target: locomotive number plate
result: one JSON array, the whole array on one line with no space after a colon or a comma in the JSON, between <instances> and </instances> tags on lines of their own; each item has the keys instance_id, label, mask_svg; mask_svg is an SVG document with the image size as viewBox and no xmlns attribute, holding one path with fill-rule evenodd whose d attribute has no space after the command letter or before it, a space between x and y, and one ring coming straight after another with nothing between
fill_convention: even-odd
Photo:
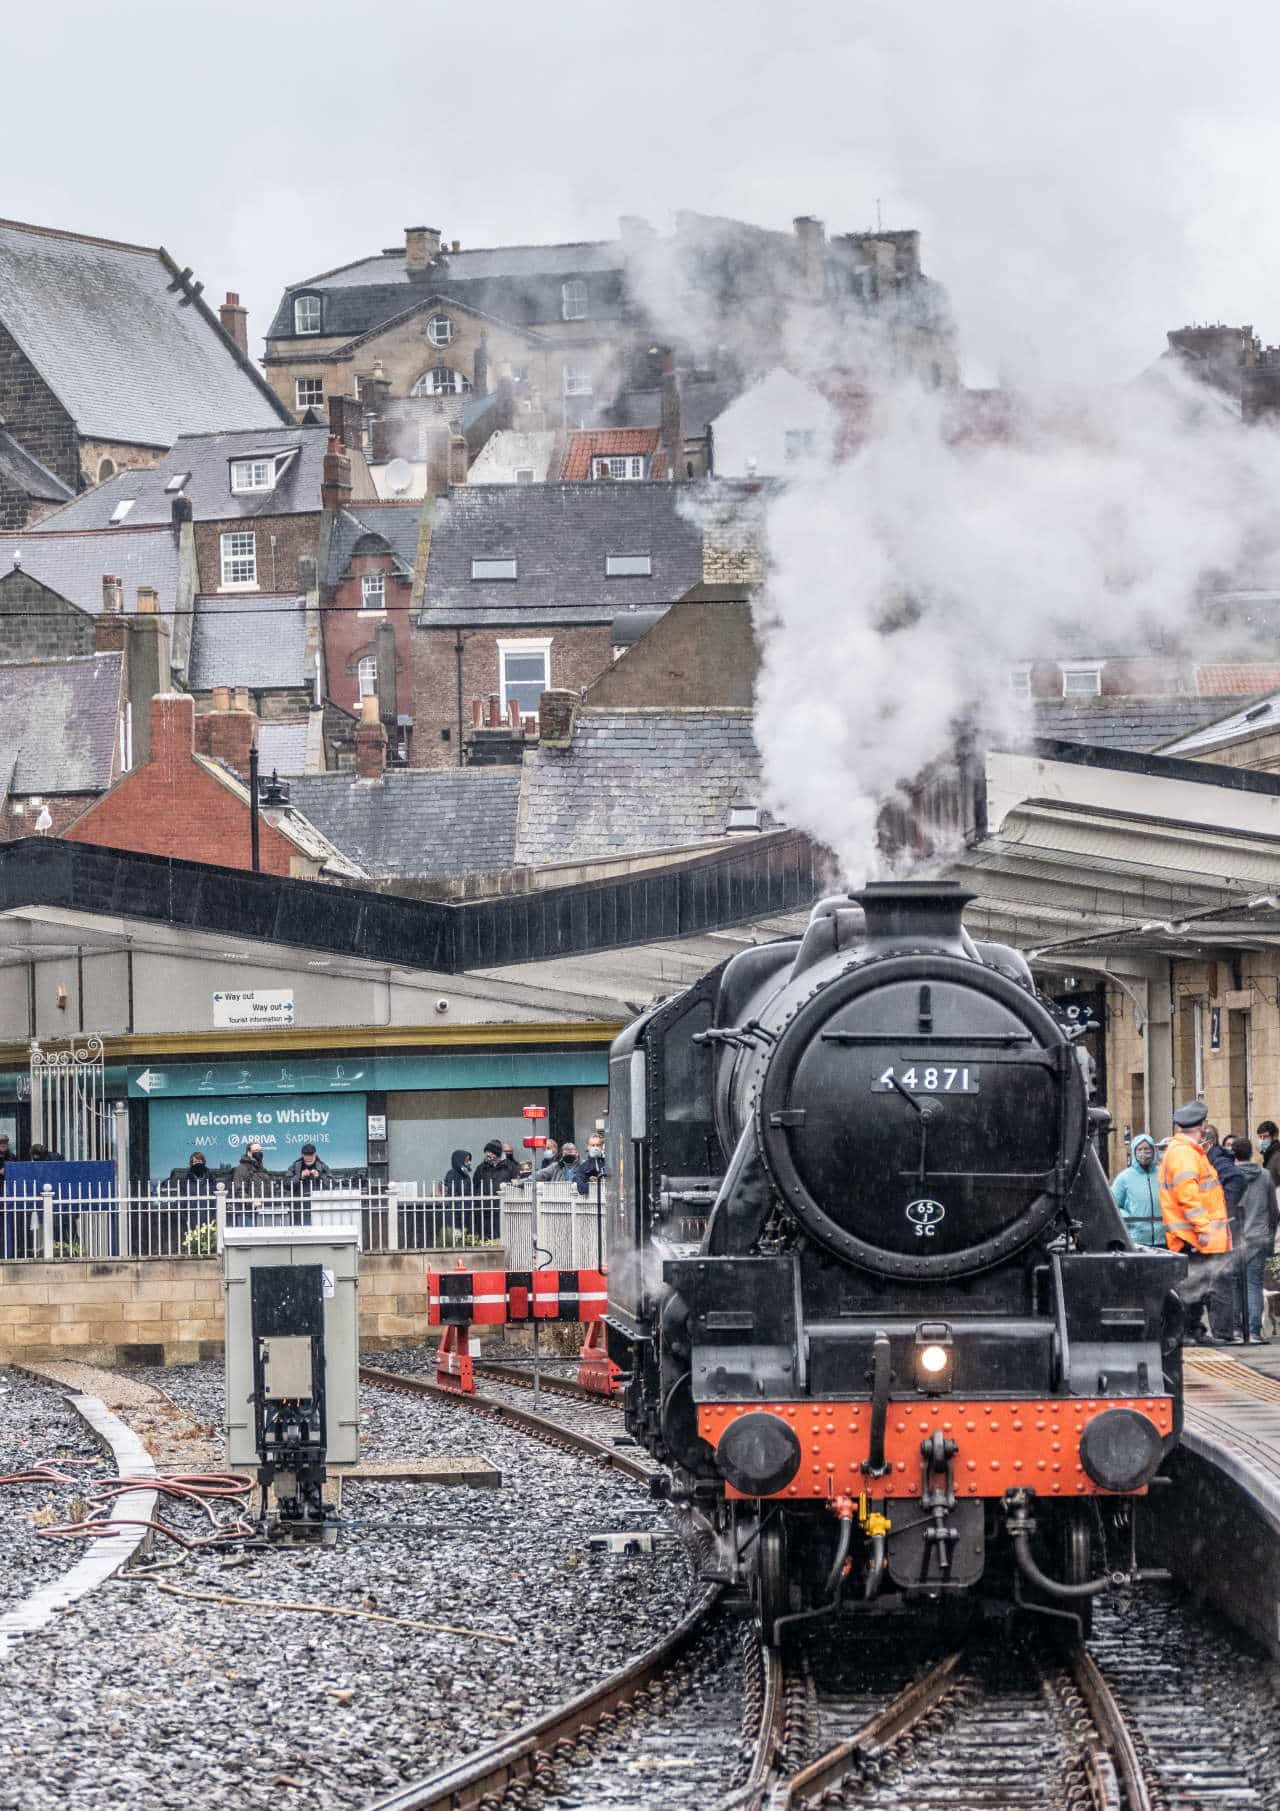
<instances>
[{"instance_id":1,"label":"locomotive number plate","mask_svg":"<svg viewBox=\"0 0 1280 1811\"><path fill-rule=\"evenodd\" d=\"M872 1084L872 1092L896 1092L895 1084L911 1093L954 1093L975 1094L980 1091L979 1071L971 1066L909 1064L904 1066L890 1065Z\"/></svg>"}]
</instances>

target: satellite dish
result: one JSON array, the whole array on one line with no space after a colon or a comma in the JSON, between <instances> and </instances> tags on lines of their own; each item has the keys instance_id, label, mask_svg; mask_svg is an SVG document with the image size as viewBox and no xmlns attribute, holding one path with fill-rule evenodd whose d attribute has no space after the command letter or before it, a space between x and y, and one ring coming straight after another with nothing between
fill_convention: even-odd
<instances>
[{"instance_id":1,"label":"satellite dish","mask_svg":"<svg viewBox=\"0 0 1280 1811\"><path fill-rule=\"evenodd\" d=\"M391 459L386 469L385 480L388 490L395 495L402 495L410 488L413 478L413 472L410 463L401 456Z\"/></svg>"}]
</instances>

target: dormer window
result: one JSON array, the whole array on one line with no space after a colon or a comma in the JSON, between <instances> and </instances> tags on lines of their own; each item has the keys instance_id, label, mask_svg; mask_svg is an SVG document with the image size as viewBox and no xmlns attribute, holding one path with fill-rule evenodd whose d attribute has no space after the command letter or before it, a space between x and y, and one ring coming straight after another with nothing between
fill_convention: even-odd
<instances>
[{"instance_id":1,"label":"dormer window","mask_svg":"<svg viewBox=\"0 0 1280 1811\"><path fill-rule=\"evenodd\" d=\"M318 335L321 331L321 299L317 296L298 296L294 302L294 317L295 333L299 335Z\"/></svg>"},{"instance_id":2,"label":"dormer window","mask_svg":"<svg viewBox=\"0 0 1280 1811\"><path fill-rule=\"evenodd\" d=\"M1101 662L1082 663L1073 664L1060 663L1062 679L1062 694L1063 698L1080 697L1095 697L1101 695Z\"/></svg>"},{"instance_id":3,"label":"dormer window","mask_svg":"<svg viewBox=\"0 0 1280 1811\"><path fill-rule=\"evenodd\" d=\"M592 463L592 476L594 480L608 479L621 480L642 480L645 476L645 460L643 456L595 456Z\"/></svg>"},{"instance_id":4,"label":"dormer window","mask_svg":"<svg viewBox=\"0 0 1280 1811\"><path fill-rule=\"evenodd\" d=\"M233 493L260 492L269 491L275 487L275 462L268 458L250 458L230 461L231 489Z\"/></svg>"},{"instance_id":5,"label":"dormer window","mask_svg":"<svg viewBox=\"0 0 1280 1811\"><path fill-rule=\"evenodd\" d=\"M385 575L381 573L372 573L361 576L361 607L366 610L381 612L385 610Z\"/></svg>"},{"instance_id":6,"label":"dormer window","mask_svg":"<svg viewBox=\"0 0 1280 1811\"><path fill-rule=\"evenodd\" d=\"M567 321L585 320L588 310L588 289L586 283L580 280L572 280L562 284L562 318Z\"/></svg>"},{"instance_id":7,"label":"dormer window","mask_svg":"<svg viewBox=\"0 0 1280 1811\"><path fill-rule=\"evenodd\" d=\"M437 315L430 318L427 324L427 335L433 345L443 347L450 344L454 336L454 324L448 316Z\"/></svg>"}]
</instances>

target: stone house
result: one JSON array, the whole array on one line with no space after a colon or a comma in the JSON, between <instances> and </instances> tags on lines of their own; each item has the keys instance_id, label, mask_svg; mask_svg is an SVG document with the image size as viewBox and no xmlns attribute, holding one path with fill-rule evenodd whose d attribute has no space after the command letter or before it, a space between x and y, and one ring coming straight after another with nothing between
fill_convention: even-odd
<instances>
[{"instance_id":1,"label":"stone house","mask_svg":"<svg viewBox=\"0 0 1280 1811\"><path fill-rule=\"evenodd\" d=\"M0 416L6 439L0 450L0 528L23 527L43 514L46 507L126 468L150 466L185 432L278 427L291 419L248 356L243 312L231 296L220 320L201 297L202 286L165 251L15 222L0 222Z\"/></svg>"},{"instance_id":2,"label":"stone house","mask_svg":"<svg viewBox=\"0 0 1280 1811\"><path fill-rule=\"evenodd\" d=\"M668 607L703 578L702 529L680 509L681 488L663 484L559 483L453 487L430 507L422 599L413 630L414 764L427 767L463 765L470 759L514 758L535 728L540 694L549 687L581 689L609 666L616 643L615 625L638 613ZM510 731L500 752L491 733L502 724ZM472 700L484 701L482 724L473 724Z\"/></svg>"}]
</instances>

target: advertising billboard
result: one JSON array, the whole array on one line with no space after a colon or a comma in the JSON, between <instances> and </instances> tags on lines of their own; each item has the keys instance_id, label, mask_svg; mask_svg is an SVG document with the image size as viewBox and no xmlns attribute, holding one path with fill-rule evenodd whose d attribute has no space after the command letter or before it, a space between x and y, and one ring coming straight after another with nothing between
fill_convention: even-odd
<instances>
[{"instance_id":1,"label":"advertising billboard","mask_svg":"<svg viewBox=\"0 0 1280 1811\"><path fill-rule=\"evenodd\" d=\"M262 1144L266 1171L282 1175L298 1157L303 1143L313 1143L320 1158L333 1170L362 1169L367 1161L366 1095L348 1094L168 1098L152 1101L149 1111L149 1170L152 1180L164 1179L173 1169L185 1169L192 1150L202 1150L212 1170L237 1163L246 1145L256 1140Z\"/></svg>"}]
</instances>

